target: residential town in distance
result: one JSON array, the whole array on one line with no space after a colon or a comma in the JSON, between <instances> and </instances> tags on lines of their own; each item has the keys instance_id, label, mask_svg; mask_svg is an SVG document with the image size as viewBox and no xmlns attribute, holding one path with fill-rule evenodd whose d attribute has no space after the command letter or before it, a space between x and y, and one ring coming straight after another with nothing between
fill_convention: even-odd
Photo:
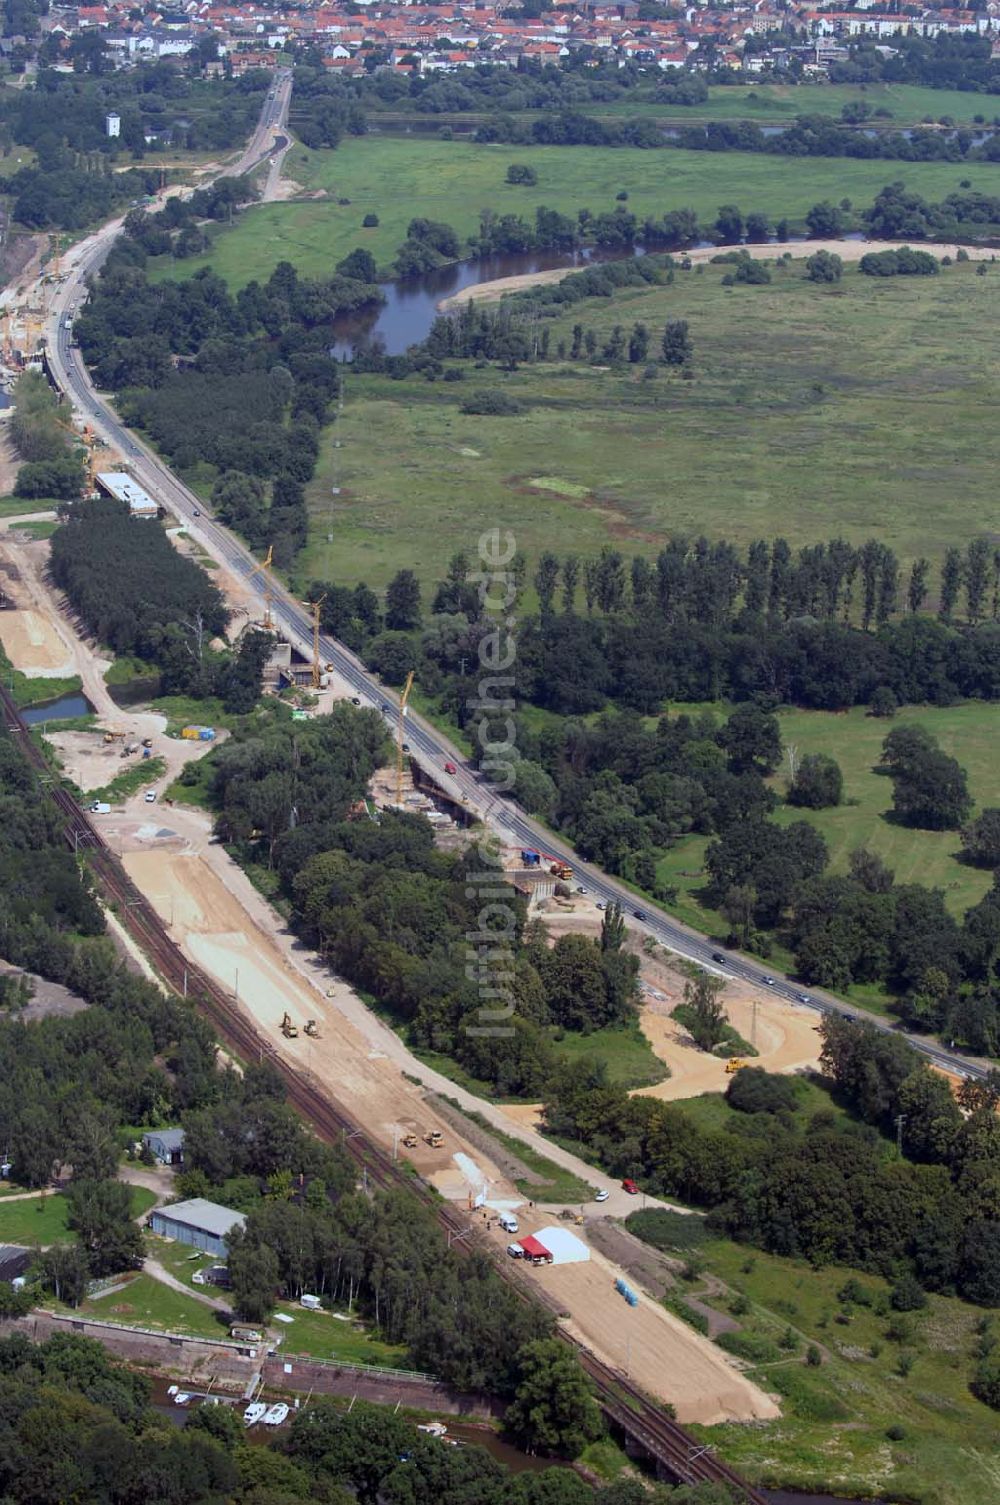
<instances>
[{"instance_id":1,"label":"residential town in distance","mask_svg":"<svg viewBox=\"0 0 1000 1505\"><path fill-rule=\"evenodd\" d=\"M316 47L330 72L351 78L383 67L403 75L458 72L486 63L514 68L525 61L556 66L582 53L595 66L613 57L621 68L633 63L669 73L723 71L822 78L848 57L848 47L864 40L890 52L894 38L972 35L991 37L993 58L1000 56L1000 0L989 0L974 10L946 6L879 7L873 0L856 0L855 5L789 6L773 0L725 5L663 6L644 0L576 4L563 0L512 8L508 0L457 0L452 4L395 3L390 0L346 0L340 5L216 5L190 0L174 9L137 8L123 0L117 4L53 7L42 20L43 37L68 39L84 31L100 32L113 64L122 67L166 57L184 57L215 39L220 60L207 66L239 72L276 66L291 46Z\"/></svg>"}]
</instances>

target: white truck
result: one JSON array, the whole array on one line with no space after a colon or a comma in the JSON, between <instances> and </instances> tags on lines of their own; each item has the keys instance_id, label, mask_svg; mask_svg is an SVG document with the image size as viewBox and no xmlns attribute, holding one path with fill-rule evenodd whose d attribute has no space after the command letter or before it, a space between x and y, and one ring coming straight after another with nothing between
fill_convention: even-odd
<instances>
[{"instance_id":1,"label":"white truck","mask_svg":"<svg viewBox=\"0 0 1000 1505\"><path fill-rule=\"evenodd\" d=\"M111 813L111 806L108 802L96 801L90 805L89 809L90 813L94 814L103 815Z\"/></svg>"}]
</instances>

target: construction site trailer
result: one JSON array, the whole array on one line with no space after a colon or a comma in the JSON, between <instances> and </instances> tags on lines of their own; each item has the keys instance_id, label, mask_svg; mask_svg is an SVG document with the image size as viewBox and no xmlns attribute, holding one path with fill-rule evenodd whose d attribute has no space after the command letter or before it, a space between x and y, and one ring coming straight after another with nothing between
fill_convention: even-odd
<instances>
[{"instance_id":1,"label":"construction site trailer","mask_svg":"<svg viewBox=\"0 0 1000 1505\"><path fill-rule=\"evenodd\" d=\"M128 504L132 516L142 518L156 518L159 514L159 506L131 476L124 472L105 472L96 474L95 480L99 490L105 494Z\"/></svg>"}]
</instances>

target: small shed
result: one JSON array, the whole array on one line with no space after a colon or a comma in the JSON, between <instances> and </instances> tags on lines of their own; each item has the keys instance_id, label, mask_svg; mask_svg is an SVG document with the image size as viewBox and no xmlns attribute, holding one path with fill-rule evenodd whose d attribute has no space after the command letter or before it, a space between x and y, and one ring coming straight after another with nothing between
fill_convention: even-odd
<instances>
[{"instance_id":1,"label":"small shed","mask_svg":"<svg viewBox=\"0 0 1000 1505\"><path fill-rule=\"evenodd\" d=\"M226 1236L235 1226L244 1227L246 1215L201 1198L195 1198L155 1210L150 1216L149 1225L151 1232L222 1257L227 1253Z\"/></svg>"},{"instance_id":2,"label":"small shed","mask_svg":"<svg viewBox=\"0 0 1000 1505\"><path fill-rule=\"evenodd\" d=\"M25 1273L33 1259L33 1251L25 1247L13 1245L0 1245L0 1282L10 1282Z\"/></svg>"},{"instance_id":3,"label":"small shed","mask_svg":"<svg viewBox=\"0 0 1000 1505\"><path fill-rule=\"evenodd\" d=\"M184 1129L178 1128L167 1128L142 1133L142 1144L151 1152L158 1163L162 1165L171 1166L183 1164Z\"/></svg>"}]
</instances>

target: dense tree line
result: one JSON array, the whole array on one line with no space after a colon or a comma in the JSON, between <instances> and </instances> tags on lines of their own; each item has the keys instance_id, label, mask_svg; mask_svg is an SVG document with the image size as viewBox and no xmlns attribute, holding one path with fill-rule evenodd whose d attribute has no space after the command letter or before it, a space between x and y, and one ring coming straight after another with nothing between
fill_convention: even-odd
<instances>
[{"instance_id":1,"label":"dense tree line","mask_svg":"<svg viewBox=\"0 0 1000 1505\"><path fill-rule=\"evenodd\" d=\"M208 250L210 239L200 224L205 220L232 222L235 213L256 197L256 191L250 179L225 176L204 188L195 190L189 197L171 196L160 211L152 215L139 208L133 209L125 218L124 233L150 256L169 255L181 260Z\"/></svg>"},{"instance_id":2,"label":"dense tree line","mask_svg":"<svg viewBox=\"0 0 1000 1505\"><path fill-rule=\"evenodd\" d=\"M612 1174L639 1178L651 1192L683 1199L710 1210L710 1226L775 1253L804 1256L815 1264L842 1262L894 1278L909 1270L926 1289L953 1292L986 1306L1000 1305L1000 1223L991 1189L996 1175L999 1084L965 1084L956 1103L945 1080L922 1063L904 1039L828 1015L823 1022L823 1066L862 1124L840 1122L822 1111L802 1127L779 1096L757 1091L732 1100L746 1121L735 1129L705 1130L679 1106L632 1097L610 1084L602 1070L584 1062L562 1068L550 1084L545 1113L550 1132L584 1142ZM890 1136L901 1112L903 1157L898 1156Z\"/></svg>"},{"instance_id":3,"label":"dense tree line","mask_svg":"<svg viewBox=\"0 0 1000 1505\"><path fill-rule=\"evenodd\" d=\"M305 541L307 528L304 486L313 474L319 450L319 433L340 387L336 364L330 357L330 322L338 313L380 300L378 287L339 272L324 281L302 280L289 263L279 263L265 285L252 281L233 298L223 281L207 269L185 282L150 283L145 276L144 223L140 217L113 250L74 329L83 353L100 386L116 391L125 420L143 427L162 451L182 470L206 463L216 468L219 482L214 500L222 521L240 530L254 548L273 544L275 565L288 567ZM225 213L239 185L228 194L213 194L210 207ZM152 233L172 239L171 229L156 227Z\"/></svg>"},{"instance_id":4,"label":"dense tree line","mask_svg":"<svg viewBox=\"0 0 1000 1505\"><path fill-rule=\"evenodd\" d=\"M3 1438L0 1484L5 1499L55 1505L75 1498L97 1505L128 1505L140 1499L154 1505L290 1505L299 1500L341 1505L478 1505L487 1500L493 1505L732 1505L732 1496L711 1486L677 1488L631 1480L596 1488L567 1468L510 1473L480 1447L451 1448L416 1430L413 1422L364 1402L347 1411L330 1399L317 1399L296 1413L287 1437L269 1446L249 1442L237 1408L224 1405L195 1408L183 1430L166 1424L150 1406L150 1380L113 1360L95 1340L63 1333L36 1345L20 1333L0 1339L0 1428ZM523 1382L529 1395L532 1375L527 1366Z\"/></svg>"},{"instance_id":5,"label":"dense tree line","mask_svg":"<svg viewBox=\"0 0 1000 1505\"><path fill-rule=\"evenodd\" d=\"M43 376L36 372L25 372L18 381L9 431L22 462L15 483L15 495L27 498L47 498L69 500L79 497L84 483L84 463L82 446L74 443L71 430L54 394Z\"/></svg>"},{"instance_id":6,"label":"dense tree line","mask_svg":"<svg viewBox=\"0 0 1000 1505\"><path fill-rule=\"evenodd\" d=\"M294 906L295 926L349 981L378 997L422 1047L451 1052L470 1073L513 1093L537 1091L551 1065L550 1033L557 1029L587 1031L632 1023L636 1009L636 960L622 950L620 935L609 925L603 945L578 936L561 937L551 948L542 929L526 923L522 901L510 889L512 1025L505 1038L486 1037L472 1029L482 1008L482 987L491 985L493 962L468 963L466 938L477 933L480 904L474 884L478 861L475 853L449 857L435 849L432 828L420 817L384 812L378 825L364 819L342 820L327 793L340 762L370 770L383 748L381 725L375 715L340 706L332 718L263 737L239 734L213 755L211 787L221 836L272 864ZM290 768L289 739L295 743L296 767Z\"/></svg>"},{"instance_id":7,"label":"dense tree line","mask_svg":"<svg viewBox=\"0 0 1000 1505\"><path fill-rule=\"evenodd\" d=\"M522 618L518 655L518 697L562 715L584 715L610 704L651 715L665 702L734 699L835 710L860 703L883 715L906 703L948 704L963 698L995 699L1000 689L1000 553L984 538L947 552L937 580L937 617L926 615L933 583L929 561L917 558L904 578L895 552L874 538L857 547L840 538L792 551L785 539L756 540L742 553L729 543L677 537L654 560L606 548L597 559L542 553L532 578L539 610ZM351 618L349 593L337 597L342 617L351 619L352 641L391 683L401 683L411 668L461 723L469 716L460 669L486 631L467 556L456 554L425 612L418 582L405 570L390 585L382 622L364 590L365 612ZM516 562L521 589L527 581L524 558ZM393 609L405 587L409 599L404 610ZM475 337L476 311L464 316Z\"/></svg>"},{"instance_id":8,"label":"dense tree line","mask_svg":"<svg viewBox=\"0 0 1000 1505\"><path fill-rule=\"evenodd\" d=\"M124 152L138 159L172 145L195 150L218 149L239 145L251 132L272 79L263 71L199 85L196 96L190 79L170 61L149 62L140 69L111 71L101 76L82 71L68 74L45 65L44 59L32 84L4 95L0 108L0 126L16 144L34 147L44 165L57 143L82 159L100 156L115 160ZM104 121L109 110L119 114L122 128L118 137L108 137ZM94 39L80 39L82 45L90 46Z\"/></svg>"}]
</instances>

